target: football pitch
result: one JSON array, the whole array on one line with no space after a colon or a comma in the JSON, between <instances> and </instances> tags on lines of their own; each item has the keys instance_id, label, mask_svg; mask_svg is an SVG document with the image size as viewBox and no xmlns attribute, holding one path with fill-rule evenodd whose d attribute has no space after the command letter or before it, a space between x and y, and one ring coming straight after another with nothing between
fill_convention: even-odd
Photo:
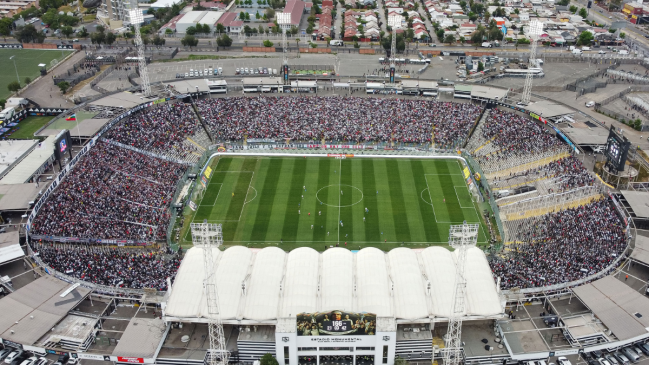
<instances>
[{"instance_id":1,"label":"football pitch","mask_svg":"<svg viewBox=\"0 0 649 365\"><path fill-rule=\"evenodd\" d=\"M5 99L12 94L7 88L8 84L13 81L17 81L16 68L19 77L21 86L25 87L25 78L29 77L33 80L40 76L40 68L37 64L47 64L46 68L50 70L50 62L55 59L60 60L68 55L72 51L28 49L0 49L0 69L4 70L0 75L0 98ZM14 60L10 60L10 56L15 56Z\"/></svg>"},{"instance_id":2,"label":"football pitch","mask_svg":"<svg viewBox=\"0 0 649 365\"><path fill-rule=\"evenodd\" d=\"M370 246L386 250L400 246L415 248L448 244L449 225L460 224L465 220L469 223L480 223L478 243L485 244L488 240L478 212L463 177L461 164L455 159L336 158L328 157L265 157L257 156L235 157L227 156L212 160L212 171L206 188L196 199L197 208L187 219L181 237L181 245L191 247L191 234L188 222L207 222L222 223L225 245L244 245L257 248L275 244L286 250L306 246L319 250L336 245L354 250Z\"/></svg>"}]
</instances>

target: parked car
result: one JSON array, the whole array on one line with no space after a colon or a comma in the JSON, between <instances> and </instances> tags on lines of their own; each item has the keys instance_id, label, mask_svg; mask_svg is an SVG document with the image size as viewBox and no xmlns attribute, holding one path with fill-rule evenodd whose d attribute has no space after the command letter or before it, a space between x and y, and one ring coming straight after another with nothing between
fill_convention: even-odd
<instances>
[{"instance_id":1,"label":"parked car","mask_svg":"<svg viewBox=\"0 0 649 365\"><path fill-rule=\"evenodd\" d=\"M48 360L44 357L41 357L32 363L32 365L46 365L48 364Z\"/></svg>"},{"instance_id":2,"label":"parked car","mask_svg":"<svg viewBox=\"0 0 649 365\"><path fill-rule=\"evenodd\" d=\"M649 356L649 345L641 343L637 344L636 343L636 347L640 349L645 355Z\"/></svg>"},{"instance_id":3,"label":"parked car","mask_svg":"<svg viewBox=\"0 0 649 365\"><path fill-rule=\"evenodd\" d=\"M633 350L629 348L624 348L620 350L626 357L628 357L631 362L635 363L639 361L640 360L640 356Z\"/></svg>"},{"instance_id":4,"label":"parked car","mask_svg":"<svg viewBox=\"0 0 649 365\"><path fill-rule=\"evenodd\" d=\"M570 361L565 357L558 357L557 360L558 364L561 365L572 365Z\"/></svg>"},{"instance_id":5,"label":"parked car","mask_svg":"<svg viewBox=\"0 0 649 365\"><path fill-rule=\"evenodd\" d=\"M6 364L10 364L13 360L19 357L23 354L23 351L21 350L15 350L5 357L4 361Z\"/></svg>"},{"instance_id":6,"label":"parked car","mask_svg":"<svg viewBox=\"0 0 649 365\"><path fill-rule=\"evenodd\" d=\"M19 365L25 360L28 358L29 358L29 354L27 352L23 352L23 353L11 361L10 365Z\"/></svg>"},{"instance_id":7,"label":"parked car","mask_svg":"<svg viewBox=\"0 0 649 365\"><path fill-rule=\"evenodd\" d=\"M608 52L601 50L597 52L599 53L597 54L605 54Z\"/></svg>"},{"instance_id":8,"label":"parked car","mask_svg":"<svg viewBox=\"0 0 649 365\"><path fill-rule=\"evenodd\" d=\"M0 360L4 360L12 351L13 353L13 349L9 348L4 348L6 349L0 350Z\"/></svg>"},{"instance_id":9,"label":"parked car","mask_svg":"<svg viewBox=\"0 0 649 365\"><path fill-rule=\"evenodd\" d=\"M34 365L34 363L39 359L37 358L38 357L32 356L22 362L20 365Z\"/></svg>"},{"instance_id":10,"label":"parked car","mask_svg":"<svg viewBox=\"0 0 649 365\"><path fill-rule=\"evenodd\" d=\"M585 106L591 108L589 107L593 107L595 104L595 102L594 101L590 101L586 103Z\"/></svg>"},{"instance_id":11,"label":"parked car","mask_svg":"<svg viewBox=\"0 0 649 365\"><path fill-rule=\"evenodd\" d=\"M613 356L610 354L608 354L604 356L612 365L620 365L619 361Z\"/></svg>"},{"instance_id":12,"label":"parked car","mask_svg":"<svg viewBox=\"0 0 649 365\"><path fill-rule=\"evenodd\" d=\"M617 351L612 354L617 358L621 365L628 365L630 362L628 358L624 354L619 351Z\"/></svg>"}]
</instances>

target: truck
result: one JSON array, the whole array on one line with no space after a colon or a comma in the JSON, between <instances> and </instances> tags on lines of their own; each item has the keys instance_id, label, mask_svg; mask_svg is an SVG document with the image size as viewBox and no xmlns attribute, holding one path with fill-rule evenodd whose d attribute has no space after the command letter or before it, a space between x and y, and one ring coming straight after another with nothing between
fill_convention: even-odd
<instances>
[{"instance_id":1,"label":"truck","mask_svg":"<svg viewBox=\"0 0 649 365\"><path fill-rule=\"evenodd\" d=\"M15 108L13 107L9 107L7 108L6 108L0 112L0 120L5 121L13 117L15 113Z\"/></svg>"}]
</instances>

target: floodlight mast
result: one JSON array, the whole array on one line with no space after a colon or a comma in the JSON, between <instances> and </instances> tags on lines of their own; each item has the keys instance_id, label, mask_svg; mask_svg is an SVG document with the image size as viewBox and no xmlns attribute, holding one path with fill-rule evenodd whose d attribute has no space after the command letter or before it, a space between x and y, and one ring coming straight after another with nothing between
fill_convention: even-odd
<instances>
[{"instance_id":1,"label":"floodlight mast","mask_svg":"<svg viewBox=\"0 0 649 365\"><path fill-rule=\"evenodd\" d=\"M468 224L465 220L462 225L454 225L450 226L449 237L449 245L455 249L456 253L456 269L454 299L452 310L450 314L445 342L445 348L443 352L444 365L457 365L462 363L462 344L461 340L462 324L462 320L465 313L466 287L465 266L467 250L472 247L476 247L479 225L477 224Z\"/></svg>"},{"instance_id":2,"label":"floodlight mast","mask_svg":"<svg viewBox=\"0 0 649 365\"><path fill-rule=\"evenodd\" d=\"M281 27L282 33L283 61L284 75L284 80L285 84L288 84L288 52L287 31L286 26L290 24L291 18L291 13L277 13L276 16L278 24Z\"/></svg>"},{"instance_id":3,"label":"floodlight mast","mask_svg":"<svg viewBox=\"0 0 649 365\"><path fill-rule=\"evenodd\" d=\"M204 289L207 307L208 330L210 347L206 355L206 361L207 365L228 365L229 355L226 349L226 344L220 312L213 257L213 249L217 249L223 244L222 231L222 225L211 223L191 223L192 241L194 247L203 249L203 255L205 272L204 277Z\"/></svg>"},{"instance_id":4,"label":"floodlight mast","mask_svg":"<svg viewBox=\"0 0 649 365\"><path fill-rule=\"evenodd\" d=\"M531 93L533 81L533 74L531 71L532 66L536 66L537 64L536 57L537 43L539 36L543 30L543 23L538 21L534 21L530 23L530 29L529 33L531 38L530 55L529 54L528 70L525 81L522 98L522 103L527 104L530 102L531 97Z\"/></svg>"},{"instance_id":5,"label":"floodlight mast","mask_svg":"<svg viewBox=\"0 0 649 365\"><path fill-rule=\"evenodd\" d=\"M395 82L396 66L396 37L397 39L396 29L400 27L400 23L401 19L399 15L389 17L388 22L391 27L392 31L391 53L390 56L390 65L389 82L393 84Z\"/></svg>"},{"instance_id":6,"label":"floodlight mast","mask_svg":"<svg viewBox=\"0 0 649 365\"><path fill-rule=\"evenodd\" d=\"M129 12L131 24L134 26L135 40L138 56L138 68L140 75L142 92L146 97L151 96L151 91L147 68L143 42L140 31L140 24L144 22L142 10L138 8L137 0L131 0L131 9Z\"/></svg>"}]
</instances>

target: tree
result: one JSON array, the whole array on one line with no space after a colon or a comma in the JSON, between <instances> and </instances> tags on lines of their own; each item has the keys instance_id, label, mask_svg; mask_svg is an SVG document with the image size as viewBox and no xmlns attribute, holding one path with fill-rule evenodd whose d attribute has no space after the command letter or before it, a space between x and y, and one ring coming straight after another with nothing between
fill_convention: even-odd
<instances>
[{"instance_id":1,"label":"tree","mask_svg":"<svg viewBox=\"0 0 649 365\"><path fill-rule=\"evenodd\" d=\"M360 46L358 42L356 40L353 45L355 49L356 47L357 49L361 47Z\"/></svg>"},{"instance_id":2,"label":"tree","mask_svg":"<svg viewBox=\"0 0 649 365\"><path fill-rule=\"evenodd\" d=\"M37 30L31 23L25 26L14 32L14 37L19 41L25 43L33 42L34 43L43 43L45 38L45 34Z\"/></svg>"},{"instance_id":3,"label":"tree","mask_svg":"<svg viewBox=\"0 0 649 365\"><path fill-rule=\"evenodd\" d=\"M620 34L620 38L625 39L626 35L624 32L621 32Z\"/></svg>"},{"instance_id":4,"label":"tree","mask_svg":"<svg viewBox=\"0 0 649 365\"><path fill-rule=\"evenodd\" d=\"M569 7L569 11L574 14L577 12L578 8L576 6L572 5Z\"/></svg>"},{"instance_id":5,"label":"tree","mask_svg":"<svg viewBox=\"0 0 649 365\"><path fill-rule=\"evenodd\" d=\"M5 18L0 19L0 35L4 36L8 36L10 35L13 24L13 19L8 17L3 17Z\"/></svg>"},{"instance_id":6,"label":"tree","mask_svg":"<svg viewBox=\"0 0 649 365\"><path fill-rule=\"evenodd\" d=\"M57 85L60 89L63 94L69 89L70 85L67 81L63 81L57 84Z\"/></svg>"},{"instance_id":7,"label":"tree","mask_svg":"<svg viewBox=\"0 0 649 365\"><path fill-rule=\"evenodd\" d=\"M395 357L394 365L408 365L408 363L406 359L398 356Z\"/></svg>"},{"instance_id":8,"label":"tree","mask_svg":"<svg viewBox=\"0 0 649 365\"><path fill-rule=\"evenodd\" d=\"M585 8L581 8L579 11L579 15L584 19L586 19L588 16L588 12Z\"/></svg>"},{"instance_id":9,"label":"tree","mask_svg":"<svg viewBox=\"0 0 649 365\"><path fill-rule=\"evenodd\" d=\"M105 32L105 27L101 25L97 25L96 27L96 31L101 33Z\"/></svg>"},{"instance_id":10,"label":"tree","mask_svg":"<svg viewBox=\"0 0 649 365\"><path fill-rule=\"evenodd\" d=\"M233 41L227 34L223 34L218 38L217 39L217 45L221 47L230 47L233 42Z\"/></svg>"},{"instance_id":11,"label":"tree","mask_svg":"<svg viewBox=\"0 0 649 365\"><path fill-rule=\"evenodd\" d=\"M263 40L263 45L266 47L273 47L274 43L269 40L265 40L264 42Z\"/></svg>"},{"instance_id":12,"label":"tree","mask_svg":"<svg viewBox=\"0 0 649 365\"><path fill-rule=\"evenodd\" d=\"M298 32L298 27L293 25L292 27L291 25L290 32L292 35L296 35Z\"/></svg>"},{"instance_id":13,"label":"tree","mask_svg":"<svg viewBox=\"0 0 649 365\"><path fill-rule=\"evenodd\" d=\"M181 43L183 46L187 46L191 48L197 46L199 40L192 35L186 35L185 37L181 39Z\"/></svg>"},{"instance_id":14,"label":"tree","mask_svg":"<svg viewBox=\"0 0 649 365\"><path fill-rule=\"evenodd\" d=\"M158 35L156 34L152 41L154 45L159 46L161 46L165 44L166 42L166 40Z\"/></svg>"},{"instance_id":15,"label":"tree","mask_svg":"<svg viewBox=\"0 0 649 365\"><path fill-rule=\"evenodd\" d=\"M216 26L216 31L219 33L225 33L226 31L226 29L224 25L220 23L219 22Z\"/></svg>"},{"instance_id":16,"label":"tree","mask_svg":"<svg viewBox=\"0 0 649 365\"><path fill-rule=\"evenodd\" d=\"M315 43L310 43L311 48L317 48L318 45Z\"/></svg>"},{"instance_id":17,"label":"tree","mask_svg":"<svg viewBox=\"0 0 649 365\"><path fill-rule=\"evenodd\" d=\"M106 35L102 32L93 32L90 36L91 41L93 44L97 44L99 45L103 43L104 43Z\"/></svg>"},{"instance_id":18,"label":"tree","mask_svg":"<svg viewBox=\"0 0 649 365\"><path fill-rule=\"evenodd\" d=\"M18 81L11 81L7 86L8 90L12 92L16 92L21 89L21 87Z\"/></svg>"},{"instance_id":19,"label":"tree","mask_svg":"<svg viewBox=\"0 0 649 365\"><path fill-rule=\"evenodd\" d=\"M448 43L449 45L449 46L454 43L455 43L456 39L454 38L456 37L451 34L447 35L446 35L444 39L444 43Z\"/></svg>"},{"instance_id":20,"label":"tree","mask_svg":"<svg viewBox=\"0 0 649 365\"><path fill-rule=\"evenodd\" d=\"M257 19L260 19L261 17L261 16L258 11L257 11L255 15L256 20Z\"/></svg>"},{"instance_id":21,"label":"tree","mask_svg":"<svg viewBox=\"0 0 649 365\"><path fill-rule=\"evenodd\" d=\"M65 26L61 28L61 33L67 38L74 32L73 28L70 26Z\"/></svg>"},{"instance_id":22,"label":"tree","mask_svg":"<svg viewBox=\"0 0 649 365\"><path fill-rule=\"evenodd\" d=\"M465 44L466 40L462 35L459 39L459 42L463 45Z\"/></svg>"},{"instance_id":23,"label":"tree","mask_svg":"<svg viewBox=\"0 0 649 365\"><path fill-rule=\"evenodd\" d=\"M32 80L31 79L30 77L26 77L24 83L25 81L25 85L26 85L30 84Z\"/></svg>"},{"instance_id":24,"label":"tree","mask_svg":"<svg viewBox=\"0 0 649 365\"><path fill-rule=\"evenodd\" d=\"M84 38L84 39L88 37L89 34L85 27L81 27L81 28L77 34L80 37Z\"/></svg>"},{"instance_id":25,"label":"tree","mask_svg":"<svg viewBox=\"0 0 649 365\"><path fill-rule=\"evenodd\" d=\"M594 38L593 34L591 32L587 31L583 31L579 36L578 39L577 44L585 46L590 45L591 42Z\"/></svg>"},{"instance_id":26,"label":"tree","mask_svg":"<svg viewBox=\"0 0 649 365\"><path fill-rule=\"evenodd\" d=\"M478 19L478 15L477 14L473 12L469 12L468 15L470 21L474 22Z\"/></svg>"},{"instance_id":27,"label":"tree","mask_svg":"<svg viewBox=\"0 0 649 365\"><path fill-rule=\"evenodd\" d=\"M197 28L195 26L191 26L186 29L186 34L188 35L192 35L192 36L196 34L197 32Z\"/></svg>"},{"instance_id":28,"label":"tree","mask_svg":"<svg viewBox=\"0 0 649 365\"><path fill-rule=\"evenodd\" d=\"M477 50L478 45L483 41L486 31L484 27L480 24L471 36L471 41Z\"/></svg>"},{"instance_id":29,"label":"tree","mask_svg":"<svg viewBox=\"0 0 649 365\"><path fill-rule=\"evenodd\" d=\"M242 11L239 14L239 19L243 21L245 21L246 17L246 12Z\"/></svg>"},{"instance_id":30,"label":"tree","mask_svg":"<svg viewBox=\"0 0 649 365\"><path fill-rule=\"evenodd\" d=\"M277 360L269 353L267 353L261 357L260 361L260 365L279 365Z\"/></svg>"},{"instance_id":31,"label":"tree","mask_svg":"<svg viewBox=\"0 0 649 365\"><path fill-rule=\"evenodd\" d=\"M484 64L482 62L478 62L478 72L480 72L484 71Z\"/></svg>"},{"instance_id":32,"label":"tree","mask_svg":"<svg viewBox=\"0 0 649 365\"><path fill-rule=\"evenodd\" d=\"M274 10L271 8L267 8L265 11L265 15L270 19L274 18L275 16L275 10Z\"/></svg>"},{"instance_id":33,"label":"tree","mask_svg":"<svg viewBox=\"0 0 649 365\"><path fill-rule=\"evenodd\" d=\"M4 109L6 104L6 100L4 99L0 99L0 108L3 109Z\"/></svg>"},{"instance_id":34,"label":"tree","mask_svg":"<svg viewBox=\"0 0 649 365\"><path fill-rule=\"evenodd\" d=\"M490 17L490 13L487 11L485 11L483 17L484 21L487 23L489 23Z\"/></svg>"},{"instance_id":35,"label":"tree","mask_svg":"<svg viewBox=\"0 0 649 365\"><path fill-rule=\"evenodd\" d=\"M411 41L414 39L414 30L412 28L408 28L407 33L407 40L408 38L410 42Z\"/></svg>"},{"instance_id":36,"label":"tree","mask_svg":"<svg viewBox=\"0 0 649 365\"><path fill-rule=\"evenodd\" d=\"M107 32L109 33L106 33L104 41L106 44L111 45L115 42L116 38L115 34L111 32Z\"/></svg>"}]
</instances>

